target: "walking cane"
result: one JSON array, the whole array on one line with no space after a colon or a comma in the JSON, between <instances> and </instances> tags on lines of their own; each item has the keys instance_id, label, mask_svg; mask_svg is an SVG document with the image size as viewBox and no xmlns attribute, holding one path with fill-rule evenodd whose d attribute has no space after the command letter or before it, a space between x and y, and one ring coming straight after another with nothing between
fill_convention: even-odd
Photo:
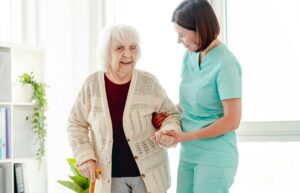
<instances>
[{"instance_id":1,"label":"walking cane","mask_svg":"<svg viewBox=\"0 0 300 193\"><path fill-rule=\"evenodd\" d=\"M91 182L90 185L89 193L94 193L95 187L95 181L93 182ZM98 177L101 173L100 169L98 168L96 168L95 173L97 179Z\"/></svg>"}]
</instances>

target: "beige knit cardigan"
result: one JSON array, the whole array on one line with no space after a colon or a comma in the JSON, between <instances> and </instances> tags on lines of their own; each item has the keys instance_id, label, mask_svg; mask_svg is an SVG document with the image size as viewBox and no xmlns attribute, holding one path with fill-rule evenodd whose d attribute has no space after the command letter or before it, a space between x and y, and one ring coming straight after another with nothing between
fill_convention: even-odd
<instances>
[{"instance_id":1,"label":"beige knit cardigan","mask_svg":"<svg viewBox=\"0 0 300 193\"><path fill-rule=\"evenodd\" d=\"M155 193L165 193L170 186L170 176L167 150L161 147L156 143L152 142L149 138L155 131L151 122L152 112L168 112L170 116L163 122L161 130L181 130L180 117L173 104L167 96L155 77L149 73L137 70L134 70L129 89L123 116L123 126L126 137L148 192ZM112 156L113 132L106 94L104 76L104 72L96 72L89 77L85 82L74 104L69 117L68 134L74 156L77 160L77 166L88 160L96 160L98 166L102 172L100 180L97 180L95 193L111 193L111 170Z\"/></svg>"}]
</instances>

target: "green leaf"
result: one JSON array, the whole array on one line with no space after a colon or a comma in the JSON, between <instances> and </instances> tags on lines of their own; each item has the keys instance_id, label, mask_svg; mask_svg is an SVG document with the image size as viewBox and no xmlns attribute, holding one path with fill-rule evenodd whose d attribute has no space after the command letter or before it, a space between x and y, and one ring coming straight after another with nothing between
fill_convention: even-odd
<instances>
[{"instance_id":1,"label":"green leaf","mask_svg":"<svg viewBox=\"0 0 300 193\"><path fill-rule=\"evenodd\" d=\"M89 189L87 189L82 192L84 193L89 193Z\"/></svg>"},{"instance_id":2,"label":"green leaf","mask_svg":"<svg viewBox=\"0 0 300 193\"><path fill-rule=\"evenodd\" d=\"M76 159L72 158L68 158L67 160L70 167L71 167L72 173L76 176L82 176L80 173L79 169L76 167Z\"/></svg>"},{"instance_id":3,"label":"green leaf","mask_svg":"<svg viewBox=\"0 0 300 193\"><path fill-rule=\"evenodd\" d=\"M59 183L68 188L74 191L75 192L79 193L83 193L83 192L82 188L73 182L66 181L60 180L58 180L58 184Z\"/></svg>"},{"instance_id":4,"label":"green leaf","mask_svg":"<svg viewBox=\"0 0 300 193\"><path fill-rule=\"evenodd\" d=\"M88 189L90 184L90 180L88 178L81 176L69 176L72 181L78 185L84 190Z\"/></svg>"}]
</instances>

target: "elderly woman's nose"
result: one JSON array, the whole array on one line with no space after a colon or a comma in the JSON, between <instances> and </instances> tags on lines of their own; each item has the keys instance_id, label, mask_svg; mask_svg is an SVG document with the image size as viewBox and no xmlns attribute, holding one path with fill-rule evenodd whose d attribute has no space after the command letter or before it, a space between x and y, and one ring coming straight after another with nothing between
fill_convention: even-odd
<instances>
[{"instance_id":1,"label":"elderly woman's nose","mask_svg":"<svg viewBox=\"0 0 300 193\"><path fill-rule=\"evenodd\" d=\"M130 51L129 50L125 50L123 53L123 56L128 57L132 56L131 55Z\"/></svg>"}]
</instances>

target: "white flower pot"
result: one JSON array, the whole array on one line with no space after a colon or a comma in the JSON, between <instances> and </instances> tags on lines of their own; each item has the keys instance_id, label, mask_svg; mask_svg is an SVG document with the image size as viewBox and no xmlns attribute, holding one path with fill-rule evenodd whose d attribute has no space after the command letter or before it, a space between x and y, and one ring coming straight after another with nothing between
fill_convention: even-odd
<instances>
[{"instance_id":1,"label":"white flower pot","mask_svg":"<svg viewBox=\"0 0 300 193\"><path fill-rule=\"evenodd\" d=\"M31 84L14 83L13 88L13 102L18 103L31 103L32 101L33 92L33 88Z\"/></svg>"}]
</instances>

